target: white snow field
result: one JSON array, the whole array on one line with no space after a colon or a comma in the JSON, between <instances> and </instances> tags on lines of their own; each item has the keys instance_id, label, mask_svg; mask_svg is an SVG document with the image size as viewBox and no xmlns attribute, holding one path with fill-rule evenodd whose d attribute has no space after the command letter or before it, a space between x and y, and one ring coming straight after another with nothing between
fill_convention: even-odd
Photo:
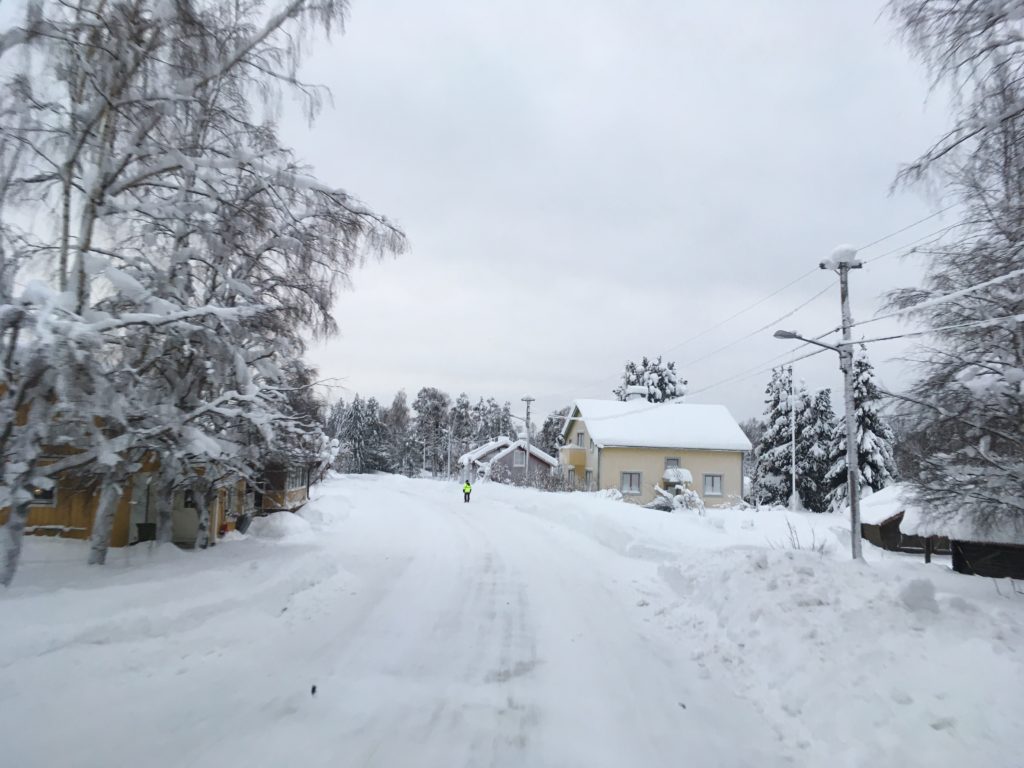
<instances>
[{"instance_id":1,"label":"white snow field","mask_svg":"<svg viewBox=\"0 0 1024 768\"><path fill-rule=\"evenodd\" d=\"M84 566L85 544L32 539L14 587L0 594L0 761L5 766L281 767L674 766L1020 766L1024 760L1024 599L1009 583L953 574L947 565L868 548L868 563L849 563L841 516L711 509L706 517L650 511L589 494L552 494L482 483L464 505L458 484L384 476L330 479L300 515L277 514L205 552L121 550L102 568ZM826 553L791 548L787 519L804 545L825 544Z\"/></svg>"}]
</instances>

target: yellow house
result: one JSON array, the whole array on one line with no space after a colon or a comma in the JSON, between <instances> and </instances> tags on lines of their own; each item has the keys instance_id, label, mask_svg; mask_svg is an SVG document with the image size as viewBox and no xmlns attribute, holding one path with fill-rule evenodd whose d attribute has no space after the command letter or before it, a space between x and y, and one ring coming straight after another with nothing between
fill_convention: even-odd
<instances>
[{"instance_id":1,"label":"yellow house","mask_svg":"<svg viewBox=\"0 0 1024 768\"><path fill-rule=\"evenodd\" d=\"M311 465L298 463L288 464L279 463L268 465L264 472L263 479L257 496L256 505L261 512L286 511L295 511L309 501L309 488L312 483Z\"/></svg>"},{"instance_id":2,"label":"yellow house","mask_svg":"<svg viewBox=\"0 0 1024 768\"><path fill-rule=\"evenodd\" d=\"M692 478L692 488L700 494L706 506L721 506L742 497L742 461L744 452L752 450L752 446L729 411L722 405L678 403L650 403L644 400L619 401L583 399L575 401L563 429L559 460L564 476L576 487L585 490L619 489L627 501L644 505L656 498L655 486L665 487L673 485L664 480L666 470L677 468L687 470Z\"/></svg>"},{"instance_id":3,"label":"yellow house","mask_svg":"<svg viewBox=\"0 0 1024 768\"><path fill-rule=\"evenodd\" d=\"M30 506L25 533L31 535L57 536L63 538L86 539L90 537L99 499L99 489L96 479L69 472L63 472L56 475L54 487L48 490L36 489L34 501ZM155 538L157 522L156 499L157 485L151 481L159 467L155 460L147 460L125 484L115 512L110 545L120 547ZM210 508L210 542L215 543L221 534L234 527L234 520L244 512L251 512L252 501L244 480L238 479L219 489ZM198 515L190 491L175 491L172 501L172 541L178 545L191 546L195 543L198 527ZM7 522L9 507L0 510L0 526ZM62 456L54 455L40 463L58 460Z\"/></svg>"}]
</instances>

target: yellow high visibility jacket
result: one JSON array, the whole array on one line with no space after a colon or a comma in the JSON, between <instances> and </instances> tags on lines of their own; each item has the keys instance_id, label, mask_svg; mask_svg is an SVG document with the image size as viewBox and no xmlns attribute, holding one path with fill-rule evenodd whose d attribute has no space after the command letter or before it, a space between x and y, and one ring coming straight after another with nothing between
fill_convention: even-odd
<instances>
[{"instance_id":1,"label":"yellow high visibility jacket","mask_svg":"<svg viewBox=\"0 0 1024 768\"><path fill-rule=\"evenodd\" d=\"M464 493L470 493L472 489L472 488L471 484L467 482L464 486L463 491L464 489Z\"/></svg>"}]
</instances>

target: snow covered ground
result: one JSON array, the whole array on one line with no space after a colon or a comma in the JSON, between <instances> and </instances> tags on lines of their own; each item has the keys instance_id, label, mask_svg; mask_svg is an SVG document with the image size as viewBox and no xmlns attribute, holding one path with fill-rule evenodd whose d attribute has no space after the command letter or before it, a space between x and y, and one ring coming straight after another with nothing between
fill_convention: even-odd
<instances>
[{"instance_id":1,"label":"snow covered ground","mask_svg":"<svg viewBox=\"0 0 1024 768\"><path fill-rule=\"evenodd\" d=\"M0 594L0 752L4 766L445 766L1020 766L1024 745L1020 716L1024 702L1024 599L1008 583L952 574L945 565L867 547L867 564L850 563L843 517L766 511L710 510L707 517L653 512L588 494L549 494L482 483L465 506L457 484L375 476L337 478L299 515L273 515L208 552L121 550L106 568L86 568L83 544L31 539L15 587Z\"/></svg>"}]
</instances>

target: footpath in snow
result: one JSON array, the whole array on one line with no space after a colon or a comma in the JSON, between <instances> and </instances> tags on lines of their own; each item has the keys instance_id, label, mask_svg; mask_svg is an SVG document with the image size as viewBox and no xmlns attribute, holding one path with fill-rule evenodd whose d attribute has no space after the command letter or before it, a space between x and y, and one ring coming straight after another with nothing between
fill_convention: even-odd
<instances>
[{"instance_id":1,"label":"footpath in snow","mask_svg":"<svg viewBox=\"0 0 1024 768\"><path fill-rule=\"evenodd\" d=\"M205 553L137 547L113 553L107 568L87 568L82 543L31 539L15 586L0 595L0 753L10 766L293 766L758 766L1021 766L1024 659L1024 599L1009 583L956 575L946 566L867 547L867 563L848 562L849 537L841 517L768 511L710 510L706 517L649 511L589 494L553 494L483 483L466 506L456 484L387 476L333 478L299 515L274 514Z\"/></svg>"}]
</instances>

